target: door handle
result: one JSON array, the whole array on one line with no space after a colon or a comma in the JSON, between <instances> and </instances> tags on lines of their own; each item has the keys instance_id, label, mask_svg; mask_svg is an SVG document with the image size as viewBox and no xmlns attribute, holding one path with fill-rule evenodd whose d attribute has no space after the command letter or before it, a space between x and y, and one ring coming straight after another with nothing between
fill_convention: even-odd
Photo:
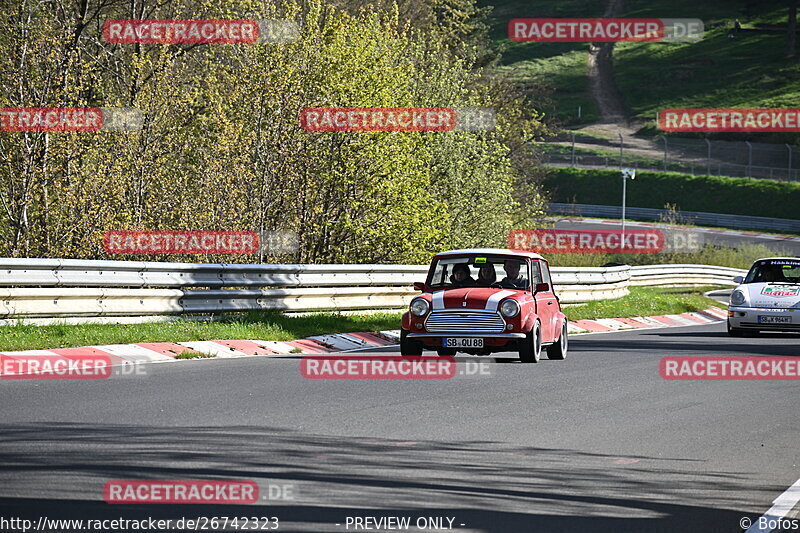
<instances>
[{"instance_id":1,"label":"door handle","mask_svg":"<svg viewBox=\"0 0 800 533\"><path fill-rule=\"evenodd\" d=\"M554 303L552 302L548 302L548 305L552 305Z\"/></svg>"}]
</instances>

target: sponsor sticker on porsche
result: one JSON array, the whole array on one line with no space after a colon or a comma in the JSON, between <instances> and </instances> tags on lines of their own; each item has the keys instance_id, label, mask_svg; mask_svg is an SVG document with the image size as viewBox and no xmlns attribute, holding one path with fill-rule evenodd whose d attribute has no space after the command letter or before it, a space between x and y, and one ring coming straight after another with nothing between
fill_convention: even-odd
<instances>
[{"instance_id":1,"label":"sponsor sticker on porsche","mask_svg":"<svg viewBox=\"0 0 800 533\"><path fill-rule=\"evenodd\" d=\"M800 287L781 287L765 286L760 293L763 295L778 298L796 296L800 295Z\"/></svg>"}]
</instances>

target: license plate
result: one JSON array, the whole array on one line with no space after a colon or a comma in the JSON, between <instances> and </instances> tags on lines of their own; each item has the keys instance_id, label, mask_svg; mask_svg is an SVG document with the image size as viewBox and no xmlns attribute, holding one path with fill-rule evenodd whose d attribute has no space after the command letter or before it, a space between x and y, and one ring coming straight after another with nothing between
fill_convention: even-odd
<instances>
[{"instance_id":1,"label":"license plate","mask_svg":"<svg viewBox=\"0 0 800 533\"><path fill-rule=\"evenodd\" d=\"M448 348L484 348L484 338L443 338L443 347Z\"/></svg>"},{"instance_id":2,"label":"license plate","mask_svg":"<svg viewBox=\"0 0 800 533\"><path fill-rule=\"evenodd\" d=\"M790 324L792 321L791 317L775 316L770 316L758 315L758 323L769 324Z\"/></svg>"}]
</instances>

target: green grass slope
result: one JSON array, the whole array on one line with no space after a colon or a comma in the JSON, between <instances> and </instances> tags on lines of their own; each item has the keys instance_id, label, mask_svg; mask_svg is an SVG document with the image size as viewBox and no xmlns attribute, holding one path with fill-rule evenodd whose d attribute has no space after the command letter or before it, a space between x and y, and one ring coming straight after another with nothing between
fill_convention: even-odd
<instances>
[{"instance_id":1,"label":"green grass slope","mask_svg":"<svg viewBox=\"0 0 800 533\"><path fill-rule=\"evenodd\" d=\"M727 38L728 31L737 17L745 29L761 24L786 25L786 2L734 0L712 0L701 2L686 0L627 0L621 17L701 18L707 31L704 39L696 43L619 43L615 48L615 77L626 104L635 118L652 121L659 109L671 107L799 107L800 101L800 63L785 59L786 33L740 32L735 39ZM597 120L598 112L590 96L586 77L588 45L584 43L512 43L507 35L507 23L512 18L567 17L600 17L604 11L605 1L544 0L533 3L526 0L481 0L483 5L493 5L492 34L496 46L503 51L503 72L519 81L535 81L553 88L552 105L543 105L545 111L568 125L586 124ZM578 105L582 107L581 118L576 117Z\"/></svg>"}]
</instances>

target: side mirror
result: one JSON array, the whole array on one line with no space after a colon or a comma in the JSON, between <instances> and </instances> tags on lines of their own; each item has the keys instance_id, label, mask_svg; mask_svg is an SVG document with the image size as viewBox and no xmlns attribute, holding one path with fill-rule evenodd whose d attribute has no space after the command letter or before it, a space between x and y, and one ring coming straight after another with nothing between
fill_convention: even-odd
<instances>
[{"instance_id":1,"label":"side mirror","mask_svg":"<svg viewBox=\"0 0 800 533\"><path fill-rule=\"evenodd\" d=\"M535 285L535 293L542 292L546 292L550 291L550 285L547 283L539 283Z\"/></svg>"},{"instance_id":2,"label":"side mirror","mask_svg":"<svg viewBox=\"0 0 800 533\"><path fill-rule=\"evenodd\" d=\"M733 278L733 281L738 284L742 284L744 280L743 276L737 276Z\"/></svg>"},{"instance_id":3,"label":"side mirror","mask_svg":"<svg viewBox=\"0 0 800 533\"><path fill-rule=\"evenodd\" d=\"M424 291L425 287L425 283L423 282L414 282L413 284L413 288L416 290Z\"/></svg>"}]
</instances>

